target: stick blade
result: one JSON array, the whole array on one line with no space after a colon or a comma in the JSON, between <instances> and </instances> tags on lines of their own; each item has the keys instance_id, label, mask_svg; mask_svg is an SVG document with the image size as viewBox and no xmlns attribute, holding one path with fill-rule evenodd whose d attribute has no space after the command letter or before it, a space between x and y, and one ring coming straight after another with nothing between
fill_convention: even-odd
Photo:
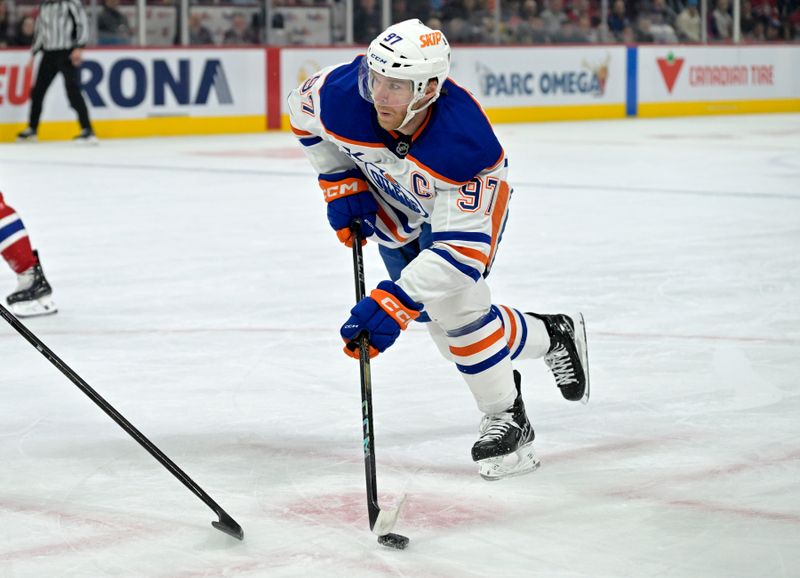
<instances>
[{"instance_id":1,"label":"stick blade","mask_svg":"<svg viewBox=\"0 0 800 578\"><path fill-rule=\"evenodd\" d=\"M219 512L219 521L212 521L212 526L217 529L239 540L243 540L244 535L243 530L239 524L232 518L224 512Z\"/></svg>"},{"instance_id":2,"label":"stick blade","mask_svg":"<svg viewBox=\"0 0 800 578\"><path fill-rule=\"evenodd\" d=\"M405 502L407 496L404 494L401 498L397 507L393 509L380 509L376 521L372 528L373 533L381 537L389 534L393 528L396 522L400 512Z\"/></svg>"}]
</instances>

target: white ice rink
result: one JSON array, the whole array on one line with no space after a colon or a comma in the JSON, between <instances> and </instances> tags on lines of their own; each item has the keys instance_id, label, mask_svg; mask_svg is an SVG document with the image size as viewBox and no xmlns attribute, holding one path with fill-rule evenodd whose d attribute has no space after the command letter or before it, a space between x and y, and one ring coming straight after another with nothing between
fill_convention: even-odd
<instances>
[{"instance_id":1,"label":"white ice rink","mask_svg":"<svg viewBox=\"0 0 800 578\"><path fill-rule=\"evenodd\" d=\"M395 530L412 538L407 551L384 550L369 532L366 513L358 364L342 355L338 330L354 300L351 256L329 230L315 176L289 134L104 141L94 149L68 143L0 144L0 189L21 215L42 258L60 313L25 324L176 463L245 528L243 543L211 528L215 515L116 425L8 324L0 322L0 577L50 578L340 577L765 578L800 577L800 114L496 126L509 157L514 194L509 223L490 280L496 302L540 312L582 310L587 320L593 396L588 406L564 401L541 360L518 363L543 467L531 475L494 483L483 482L469 456L480 416L456 369L440 358L423 327L415 326L373 364L378 487L384 506L409 495ZM366 248L368 287L387 277L372 243ZM14 288L14 275L0 263L2 296Z\"/></svg>"}]
</instances>

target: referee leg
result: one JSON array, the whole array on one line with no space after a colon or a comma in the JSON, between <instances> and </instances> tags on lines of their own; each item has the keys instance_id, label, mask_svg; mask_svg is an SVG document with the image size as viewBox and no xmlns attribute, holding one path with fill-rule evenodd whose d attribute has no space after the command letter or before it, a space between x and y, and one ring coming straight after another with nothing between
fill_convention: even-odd
<instances>
[{"instance_id":1,"label":"referee leg","mask_svg":"<svg viewBox=\"0 0 800 578\"><path fill-rule=\"evenodd\" d=\"M44 51L41 61L34 86L31 92L31 104L29 118L29 127L35 132L37 131L42 110L43 101L47 90L52 82L59 69L58 59L59 55L57 52L50 52Z\"/></svg>"},{"instance_id":2,"label":"referee leg","mask_svg":"<svg viewBox=\"0 0 800 578\"><path fill-rule=\"evenodd\" d=\"M58 64L63 75L65 88L70 105L77 113L80 125L82 129L92 131L92 129L87 106L80 89L80 68L75 66L70 59L68 50Z\"/></svg>"}]
</instances>

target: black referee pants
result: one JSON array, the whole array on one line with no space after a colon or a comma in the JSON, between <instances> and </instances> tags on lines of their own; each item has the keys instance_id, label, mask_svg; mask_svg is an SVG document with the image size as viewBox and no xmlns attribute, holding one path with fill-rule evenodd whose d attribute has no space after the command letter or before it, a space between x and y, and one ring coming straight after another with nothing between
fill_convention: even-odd
<instances>
[{"instance_id":1,"label":"black referee pants","mask_svg":"<svg viewBox=\"0 0 800 578\"><path fill-rule=\"evenodd\" d=\"M81 128L91 130L91 125L87 107L80 90L79 73L79 68L73 65L69 57L71 50L56 50L52 51L44 51L34 86L31 93L31 103L29 125L35 132L38 128L45 94L58 72L62 72L66 91L70 105L76 111Z\"/></svg>"}]
</instances>

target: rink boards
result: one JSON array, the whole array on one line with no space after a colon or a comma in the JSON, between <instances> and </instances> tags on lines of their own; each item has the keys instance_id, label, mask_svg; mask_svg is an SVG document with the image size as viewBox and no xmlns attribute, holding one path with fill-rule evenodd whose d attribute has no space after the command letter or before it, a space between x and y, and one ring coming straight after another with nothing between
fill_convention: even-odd
<instances>
[{"instance_id":1,"label":"rink boards","mask_svg":"<svg viewBox=\"0 0 800 578\"><path fill-rule=\"evenodd\" d=\"M800 112L800 46L785 45L735 46L658 45L652 46L589 45L548 47L456 47L450 77L476 95L493 122L516 122L766 112ZM285 94L324 66L351 60L363 47L331 48L307 47L295 48L135 49L87 49L81 73L83 91L98 135L105 138L163 135L236 133L289 128ZM0 49L0 141L9 141L26 125L29 95L33 76L26 51ZM56 79L45 98L40 139L65 139L78 131L74 112L69 108L61 79Z\"/></svg>"}]
</instances>

